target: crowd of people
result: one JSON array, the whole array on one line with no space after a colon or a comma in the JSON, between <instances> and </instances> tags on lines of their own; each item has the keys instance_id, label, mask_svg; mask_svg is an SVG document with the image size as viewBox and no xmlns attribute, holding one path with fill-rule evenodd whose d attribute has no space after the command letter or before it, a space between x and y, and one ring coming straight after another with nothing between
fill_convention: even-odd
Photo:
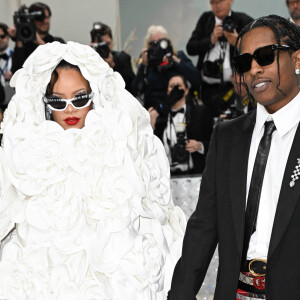
<instances>
[{"instance_id":1,"label":"crowd of people","mask_svg":"<svg viewBox=\"0 0 300 300\"><path fill-rule=\"evenodd\" d=\"M111 27L101 22L95 22L90 33L91 37L90 44L109 65L113 70L119 72L124 79L126 89L136 97L150 113L153 128L155 133L161 138L169 157L172 175L181 174L202 173L204 169L207 151L213 126L218 122L234 118L246 113L255 107L255 101L251 101L243 84L236 85L236 79L233 72L232 59L236 38L241 29L254 19L244 13L231 11L232 1L210 0L211 11L204 12L200 17L186 45L187 54L199 57L196 67L182 50L176 50L165 27L154 25L150 26L145 38L145 45L141 52L137 74L133 72L131 57L125 51L113 51L113 37ZM3 113L14 92L9 83L11 76L20 68L31 53L40 45L55 41L64 42L63 38L52 36L49 32L52 12L49 6L39 1L20 11L33 15L32 22L35 30L32 36L22 35L22 28L9 28L6 24L0 23L0 66L1 70L0 101L0 121L3 117ZM168 88L170 81L173 76L182 76L190 92L185 96L186 102L192 104L191 113L200 110L205 112L202 121L198 121L199 133L190 135L195 122L186 113L190 114L189 109L183 114L183 118L176 117L175 123L170 110L176 110L173 105L176 101L176 96L169 104L170 98ZM290 15L290 20L296 23L300 22L298 2L286 0ZM191 149L190 144L193 139L201 146ZM173 134L167 139L162 137L172 128ZM15 42L15 46L12 50L8 45L10 39ZM178 152L179 147L182 163L178 163L178 155L172 155ZM183 132L176 132L184 123Z\"/></svg>"},{"instance_id":2,"label":"crowd of people","mask_svg":"<svg viewBox=\"0 0 300 300\"><path fill-rule=\"evenodd\" d=\"M196 67L182 50L176 50L165 27L153 25L148 28L137 72L133 73L131 56L123 51L114 51L112 29L100 21L92 25L90 45L83 45L52 36L49 32L52 12L47 4L36 2L28 8L23 6L19 12L31 15L31 23L21 29L15 16L16 28L11 28L0 22L0 122L1 126L0 169L0 299L92 299L195 300L217 245L220 259L214 299L237 300L270 299L274 300L297 299L299 292L299 269L297 251L300 245L299 222L300 218L299 195L300 160L299 97L300 51L300 0L285 0L290 14L289 19L274 15L254 19L246 14L231 10L233 0L210 0L211 9L201 15L187 43L187 54L199 56ZM170 188L170 175L203 174L198 204L187 224L182 210L173 204ZM14 50L9 47L10 38L15 42Z\"/></svg>"}]
</instances>

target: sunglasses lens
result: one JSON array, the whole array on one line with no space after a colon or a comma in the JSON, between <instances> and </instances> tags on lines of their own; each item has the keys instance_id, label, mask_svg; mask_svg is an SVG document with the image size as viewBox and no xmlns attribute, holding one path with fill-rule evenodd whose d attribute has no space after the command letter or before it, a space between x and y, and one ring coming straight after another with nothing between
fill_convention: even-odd
<instances>
[{"instance_id":1,"label":"sunglasses lens","mask_svg":"<svg viewBox=\"0 0 300 300\"><path fill-rule=\"evenodd\" d=\"M53 109L55 109L62 110L66 108L66 102L64 101L59 101L55 100L53 101L52 99L52 102L49 98L48 103Z\"/></svg>"},{"instance_id":2,"label":"sunglasses lens","mask_svg":"<svg viewBox=\"0 0 300 300\"><path fill-rule=\"evenodd\" d=\"M250 70L251 67L252 57L249 53L245 53L237 56L233 58L233 63L235 68L237 72L241 74Z\"/></svg>"},{"instance_id":3,"label":"sunglasses lens","mask_svg":"<svg viewBox=\"0 0 300 300\"><path fill-rule=\"evenodd\" d=\"M91 99L87 98L85 99L77 99L72 101L72 103L76 108L80 108L85 106L89 101Z\"/></svg>"},{"instance_id":4,"label":"sunglasses lens","mask_svg":"<svg viewBox=\"0 0 300 300\"><path fill-rule=\"evenodd\" d=\"M275 52L272 46L268 46L263 48L257 49L254 53L254 57L257 62L260 66L266 66L273 63L274 61L275 56Z\"/></svg>"},{"instance_id":5,"label":"sunglasses lens","mask_svg":"<svg viewBox=\"0 0 300 300\"><path fill-rule=\"evenodd\" d=\"M6 35L4 34L1 35L0 33L0 38L3 39L4 39Z\"/></svg>"}]
</instances>

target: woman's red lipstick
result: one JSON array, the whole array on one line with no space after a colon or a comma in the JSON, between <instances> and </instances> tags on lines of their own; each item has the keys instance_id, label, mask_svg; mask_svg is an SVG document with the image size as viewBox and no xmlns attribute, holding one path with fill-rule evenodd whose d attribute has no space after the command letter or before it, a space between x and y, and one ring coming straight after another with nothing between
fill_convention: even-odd
<instances>
[{"instance_id":1,"label":"woman's red lipstick","mask_svg":"<svg viewBox=\"0 0 300 300\"><path fill-rule=\"evenodd\" d=\"M76 117L69 117L64 120L67 124L68 125L74 125L78 123L80 119Z\"/></svg>"}]
</instances>

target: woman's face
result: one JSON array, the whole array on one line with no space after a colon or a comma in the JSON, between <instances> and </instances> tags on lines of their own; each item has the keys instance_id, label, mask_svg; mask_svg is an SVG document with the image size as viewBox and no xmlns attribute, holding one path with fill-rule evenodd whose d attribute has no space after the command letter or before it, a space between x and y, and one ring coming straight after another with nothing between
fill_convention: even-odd
<instances>
[{"instance_id":1,"label":"woman's face","mask_svg":"<svg viewBox=\"0 0 300 300\"><path fill-rule=\"evenodd\" d=\"M283 107L295 97L299 91L298 88L297 78L295 74L295 66L297 55L299 55L299 50L291 54L290 51L275 50L275 58L273 63L265 66L261 66L252 58L251 69L244 73L244 79L250 92L257 101L266 108L269 113L273 113ZM269 45L277 44L273 31L267 27L258 27L246 33L242 39L241 46L241 53L248 53L252 54L258 48ZM280 51L279 56L279 69L280 81L278 74L277 51Z\"/></svg>"},{"instance_id":2,"label":"woman's face","mask_svg":"<svg viewBox=\"0 0 300 300\"><path fill-rule=\"evenodd\" d=\"M184 90L184 96L187 96L189 90L188 89L185 85L182 78L179 76L174 76L169 80L167 94L169 95L172 90L175 86L178 86L178 89L183 90Z\"/></svg>"},{"instance_id":3,"label":"woman's face","mask_svg":"<svg viewBox=\"0 0 300 300\"><path fill-rule=\"evenodd\" d=\"M53 90L53 96L65 99L73 99L76 95L89 93L91 90L88 82L77 70L73 69L57 69L58 79L54 85ZM54 121L55 121L65 129L76 128L80 129L84 127L86 115L90 111L92 107L92 102L91 105L87 107L79 109L74 107L70 104L62 111L52 111Z\"/></svg>"}]
</instances>

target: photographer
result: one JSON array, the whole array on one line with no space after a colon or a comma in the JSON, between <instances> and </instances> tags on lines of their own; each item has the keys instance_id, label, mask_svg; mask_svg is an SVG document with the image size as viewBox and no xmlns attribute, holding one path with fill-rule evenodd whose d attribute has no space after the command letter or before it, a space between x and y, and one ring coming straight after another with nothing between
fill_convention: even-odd
<instances>
[{"instance_id":1,"label":"photographer","mask_svg":"<svg viewBox=\"0 0 300 300\"><path fill-rule=\"evenodd\" d=\"M113 40L111 28L107 25L98 21L93 24L93 28L90 33L91 35L91 45L108 64L112 68L116 71L120 73L124 80L126 85L125 88L131 93L131 86L132 82L135 77L135 75L132 69L131 60L130 55L123 51L112 51L113 45Z\"/></svg>"},{"instance_id":2,"label":"photographer","mask_svg":"<svg viewBox=\"0 0 300 300\"><path fill-rule=\"evenodd\" d=\"M200 73L195 67L190 59L181 51L176 52L173 47L172 43L165 28L161 26L156 26L154 25L149 27L145 41L145 46L141 53L140 62L137 74L132 86L133 94L138 97L144 97L144 106L147 108L153 106L158 110L160 105L162 105L165 99L169 79L176 74L182 74L193 86L198 87L200 86Z\"/></svg>"},{"instance_id":3,"label":"photographer","mask_svg":"<svg viewBox=\"0 0 300 300\"><path fill-rule=\"evenodd\" d=\"M9 86L9 82L12 76L11 68L12 66L13 51L9 46L9 29L7 25L3 23L0 23L0 109L5 110L15 90Z\"/></svg>"},{"instance_id":4,"label":"photographer","mask_svg":"<svg viewBox=\"0 0 300 300\"><path fill-rule=\"evenodd\" d=\"M189 55L198 55L198 60L197 67L201 74L202 78L201 99L207 105L214 116L218 116L220 108L211 102L211 97L216 93L223 93L232 88L232 84L230 78L232 74L231 61L233 54L237 34L242 28L253 20L251 17L243 13L231 11L231 7L233 0L210 0L212 11L204 12L199 19L195 28L187 44L187 51Z\"/></svg>"},{"instance_id":5,"label":"photographer","mask_svg":"<svg viewBox=\"0 0 300 300\"><path fill-rule=\"evenodd\" d=\"M22 67L23 64L29 55L40 45L55 41L58 41L62 43L65 43L63 39L59 37L55 37L49 34L51 14L52 14L49 6L45 4L40 2L36 2L31 5L28 10L24 5L16 12L15 11L14 19L16 30L14 38L16 42L16 45L14 51L14 56L12 69L13 73Z\"/></svg>"},{"instance_id":6,"label":"photographer","mask_svg":"<svg viewBox=\"0 0 300 300\"><path fill-rule=\"evenodd\" d=\"M151 124L154 129L154 133L162 140L170 163L171 173L173 175L181 174L202 173L205 166L205 159L213 126L213 121L209 114L204 106L199 106L192 101L187 99L189 91L185 78L180 75L176 75L170 78L168 85L167 97L165 103L165 108L167 112L163 122L159 123L157 121L159 114L152 106L149 109Z\"/></svg>"}]
</instances>

